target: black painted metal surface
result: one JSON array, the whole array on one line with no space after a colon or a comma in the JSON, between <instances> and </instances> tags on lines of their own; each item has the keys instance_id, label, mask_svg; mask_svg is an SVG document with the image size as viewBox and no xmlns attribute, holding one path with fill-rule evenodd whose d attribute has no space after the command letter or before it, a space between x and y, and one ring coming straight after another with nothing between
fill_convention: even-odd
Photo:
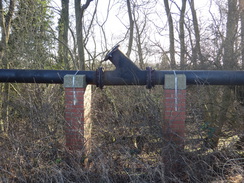
<instances>
[{"instance_id":1,"label":"black painted metal surface","mask_svg":"<svg viewBox=\"0 0 244 183\"><path fill-rule=\"evenodd\" d=\"M82 75L86 75L87 82L92 84L93 82L94 84L95 76L95 71L76 71L56 70L28 70L8 69L0 69L0 82L4 82L29 83L52 83L61 84L63 83L63 79L66 74L68 74L75 75L73 74Z\"/></svg>"},{"instance_id":2,"label":"black painted metal surface","mask_svg":"<svg viewBox=\"0 0 244 183\"><path fill-rule=\"evenodd\" d=\"M244 85L244 71L231 71L209 70L189 70L181 71L183 70L169 71L157 71L150 68L143 70L139 69L136 65L119 50L118 46L114 48L106 55L105 60L109 59L114 65L115 65L116 69L112 71L103 71L101 67L96 71L82 71L52 70L28 70L6 69L0 69L0 82L33 83L48 83L61 84L63 83L63 79L66 74L76 75L86 75L86 80L88 84L92 84L96 85L101 88L105 85L146 85L148 89L156 85L164 85L164 80L165 74L186 74L186 79L187 85L230 85Z\"/></svg>"}]
</instances>

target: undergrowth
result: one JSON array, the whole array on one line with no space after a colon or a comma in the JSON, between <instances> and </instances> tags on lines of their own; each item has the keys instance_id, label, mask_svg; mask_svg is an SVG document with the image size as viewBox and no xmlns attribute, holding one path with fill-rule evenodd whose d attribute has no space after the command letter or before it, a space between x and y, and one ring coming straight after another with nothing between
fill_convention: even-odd
<instances>
[{"instance_id":1,"label":"undergrowth","mask_svg":"<svg viewBox=\"0 0 244 183\"><path fill-rule=\"evenodd\" d=\"M65 138L63 128L66 122L63 117L63 90L61 86L45 85L19 85L13 86L18 93L12 93L10 99L10 113L7 126L7 130L0 132L0 182L6 183L15 182L90 182L106 183L141 182L221 182L243 182L244 160L243 145L240 140L241 136L240 131L233 128L231 132L227 125L224 130L232 133L231 137L222 135L222 141L217 148L212 148L206 145L206 137L209 131L202 127L204 123L201 105L197 105L199 94L188 96L187 104L188 108L186 125L187 129L184 149L178 147L171 142L164 140L162 132L163 120L162 113L163 87L157 87L150 91L138 86L122 87L106 87L103 91L96 89L93 94L92 109L92 118L93 124L90 148L91 152L87 155L83 149L79 151L71 151L65 147ZM240 117L238 120L242 123L244 119Z\"/></svg>"}]
</instances>

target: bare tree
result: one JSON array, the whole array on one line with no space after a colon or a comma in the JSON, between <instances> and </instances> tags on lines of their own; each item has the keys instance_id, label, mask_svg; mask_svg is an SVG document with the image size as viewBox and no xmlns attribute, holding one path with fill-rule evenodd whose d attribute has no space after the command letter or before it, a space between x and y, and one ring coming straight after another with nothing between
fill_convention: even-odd
<instances>
[{"instance_id":1,"label":"bare tree","mask_svg":"<svg viewBox=\"0 0 244 183\"><path fill-rule=\"evenodd\" d=\"M224 69L233 69L237 67L237 60L236 55L234 52L234 48L236 39L237 31L237 27L239 16L238 18L237 0L228 0L228 9L227 18L226 33L226 37L224 43L224 48L223 65Z\"/></svg>"},{"instance_id":2,"label":"bare tree","mask_svg":"<svg viewBox=\"0 0 244 183\"><path fill-rule=\"evenodd\" d=\"M219 140L222 135L222 132L223 128L227 123L229 118L230 110L233 104L233 92L232 92L230 87L224 86L220 86L222 87L218 87L217 92L211 92L216 94L213 98L209 99L212 100L212 107L210 111L209 109L209 114L211 114L211 119L209 120L213 122L212 123L211 127L215 130L214 131L211 138L209 140L209 144L210 142L212 148L216 148L218 145ZM237 0L228 0L227 22L226 25L226 36L223 45L223 69L229 70L238 68L237 67L237 59L234 47L235 47L237 32L237 27L239 16L238 17L237 4Z\"/></svg>"},{"instance_id":3,"label":"bare tree","mask_svg":"<svg viewBox=\"0 0 244 183\"><path fill-rule=\"evenodd\" d=\"M242 59L241 57L242 61L242 69L244 69L244 0L239 0L240 11L241 27L241 51Z\"/></svg>"},{"instance_id":4,"label":"bare tree","mask_svg":"<svg viewBox=\"0 0 244 183\"><path fill-rule=\"evenodd\" d=\"M126 54L129 58L132 50L133 39L134 33L133 35L134 29L134 21L132 15L132 11L131 4L130 0L125 1L127 2L127 5L129 20L130 25L129 30L129 39L128 48Z\"/></svg>"},{"instance_id":5,"label":"bare tree","mask_svg":"<svg viewBox=\"0 0 244 183\"><path fill-rule=\"evenodd\" d=\"M237 32L237 27L239 16L238 18L237 4L237 0L228 0L228 9L227 18L226 33L226 37L224 43L223 67L225 69L233 69L237 68L237 59L235 55L236 55L234 51L235 44ZM229 107L231 106L232 102L232 95L231 91L229 87L224 87L223 89L224 91L222 95L222 101L220 111L215 126L216 124L215 138L213 138L213 144L216 148L218 143L222 129L228 118L227 114L228 114Z\"/></svg>"},{"instance_id":6,"label":"bare tree","mask_svg":"<svg viewBox=\"0 0 244 183\"><path fill-rule=\"evenodd\" d=\"M171 67L173 70L176 66L175 55L175 51L174 36L174 31L173 20L171 14L170 8L169 5L168 0L164 0L165 9L167 16L169 28L169 32L170 48L170 55L171 63Z\"/></svg>"},{"instance_id":7,"label":"bare tree","mask_svg":"<svg viewBox=\"0 0 244 183\"><path fill-rule=\"evenodd\" d=\"M17 1L13 0L10 0L9 3L7 14L5 8L4 6L3 8L3 1L1 0L0 3L0 20L1 32L0 49L0 58L2 62L4 68L7 68L7 62L3 59L4 55L5 50L6 51L9 39L10 33L11 24L14 12L15 2Z\"/></svg>"},{"instance_id":8,"label":"bare tree","mask_svg":"<svg viewBox=\"0 0 244 183\"><path fill-rule=\"evenodd\" d=\"M78 50L79 65L79 69L81 70L85 70L85 60L84 43L83 26L83 19L85 10L87 9L90 4L90 2L93 0L86 0L86 3L82 5L81 4L81 0L75 0L75 7L76 25L76 36L77 40Z\"/></svg>"},{"instance_id":9,"label":"bare tree","mask_svg":"<svg viewBox=\"0 0 244 183\"><path fill-rule=\"evenodd\" d=\"M70 69L68 55L69 55L68 44L68 39L69 21L69 0L61 0L62 8L61 12L61 16L59 20L59 51L58 49L59 55L59 59L62 64L64 64L64 69L68 70Z\"/></svg>"},{"instance_id":10,"label":"bare tree","mask_svg":"<svg viewBox=\"0 0 244 183\"><path fill-rule=\"evenodd\" d=\"M143 52L143 43L145 39L145 35L147 23L147 14L145 11L143 15L138 12L138 10L134 10L133 13L133 18L135 26L135 36L134 34L136 45L136 49L135 49L137 53L139 61L139 65L141 69L144 67L144 56L145 56ZM140 21L140 17L144 17L142 21ZM140 5L138 5L134 4L133 6L135 7Z\"/></svg>"},{"instance_id":11,"label":"bare tree","mask_svg":"<svg viewBox=\"0 0 244 183\"><path fill-rule=\"evenodd\" d=\"M196 66L197 58L200 60L200 65L203 66L204 59L203 58L201 50L200 42L201 42L200 38L199 23L198 25L197 15L196 13L194 0L189 0L192 16L193 25L194 29L195 39L195 46L192 51L192 59L193 65L194 63Z\"/></svg>"},{"instance_id":12,"label":"bare tree","mask_svg":"<svg viewBox=\"0 0 244 183\"><path fill-rule=\"evenodd\" d=\"M186 0L182 0L182 7L180 13L179 28L180 28L179 32L180 46L180 67L181 69L185 69L186 65L185 56L186 52L185 39L185 33L184 29L185 17L186 4Z\"/></svg>"},{"instance_id":13,"label":"bare tree","mask_svg":"<svg viewBox=\"0 0 244 183\"><path fill-rule=\"evenodd\" d=\"M0 59L2 63L2 65L4 69L8 69L9 68L9 64L5 56L5 55L7 51L10 34L11 27L11 23L13 18L15 5L16 1L14 0L10 0L8 6L9 7L4 7L3 4L3 0L1 0L0 3L0 23L1 31L0 50ZM2 124L4 124L3 130L7 131L8 127L8 110L9 104L8 106L9 94L9 85L10 84L6 83L4 85L3 83L2 91L3 95L2 96L2 107L1 116L3 121ZM7 13L6 11L7 8Z\"/></svg>"}]
</instances>

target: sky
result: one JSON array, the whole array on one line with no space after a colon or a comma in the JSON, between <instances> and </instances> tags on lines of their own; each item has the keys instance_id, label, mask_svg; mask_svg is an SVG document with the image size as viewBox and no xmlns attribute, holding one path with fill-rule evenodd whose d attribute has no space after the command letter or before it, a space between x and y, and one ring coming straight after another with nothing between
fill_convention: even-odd
<instances>
[{"instance_id":1,"label":"sky","mask_svg":"<svg viewBox=\"0 0 244 183\"><path fill-rule=\"evenodd\" d=\"M115 33L124 28L124 26L120 21L118 12L122 12L122 10L117 10L116 7L119 8L116 4L114 7L110 9L108 18L107 23L107 24L112 26L106 26L106 30L111 34ZM209 0L195 0L195 5L196 9L199 19L205 19L210 18L209 12L209 8L211 4ZM98 13L101 20L106 18L107 9L109 0L99 0L98 3ZM59 8L57 9L61 9L61 0L50 0L53 5L53 6ZM176 14L178 13L178 9L176 7L173 3L170 4L171 8L172 14ZM72 0L70 0L70 13L74 18L74 4ZM211 10L213 12L218 10L214 7L214 3L212 3ZM179 7L181 6L181 0L175 0ZM121 19L127 19L128 21L128 16L126 15ZM94 1L96 0L92 1L90 5L91 5L96 2ZM85 0L83 0L80 2L85 3ZM56 14L57 18L59 18L58 16L60 15ZM125 10L126 12L126 6L125 8L124 6ZM166 22L166 16L165 18L164 16L165 20Z\"/></svg>"},{"instance_id":2,"label":"sky","mask_svg":"<svg viewBox=\"0 0 244 183\"><path fill-rule=\"evenodd\" d=\"M102 37L100 29L95 29L96 33L96 41L102 45L103 43L103 47L106 46L110 49L120 41L122 40L127 30L126 26L128 26L128 16L126 13L127 9L126 4L122 7L115 3L109 11L109 16L107 17L107 21L104 26L107 37L107 45L104 45L104 40L100 37ZM157 36L156 30L151 30L147 33L151 35L155 41L160 41L167 50L167 48L169 43L168 38L167 19L163 5L163 1L158 1L156 9L158 9L161 13L156 15L152 11L150 19L154 21L155 19L155 24L162 27L166 27L162 32L162 36ZM212 13L214 13L219 10L215 7L214 1L211 5L211 1L207 0L195 0L195 6L199 22L200 23L206 21L211 18L209 11L210 9ZM98 5L97 12L99 21L102 22L106 19L107 13L108 4L109 0L99 0ZM74 0L70 0L70 14L71 20L69 25L75 29ZM178 21L179 15L179 11L177 7L174 3L170 3L170 6L172 14ZM51 0L54 7L57 7L57 9L61 9L61 0ZM120 43L122 51L125 52L126 50L126 46L128 41ZM88 8L91 10L97 0L93 0ZM174 0L180 8L181 6L181 0ZM58 17L59 19L59 14L55 14L55 20L57 23ZM93 46L91 42L90 48L92 51L94 44ZM189 11L189 4L185 12ZM80 2L85 3L85 0L83 0ZM117 2L114 0L112 0L112 3ZM156 57L152 59L157 59ZM169 1L172 2L173 0Z\"/></svg>"}]
</instances>

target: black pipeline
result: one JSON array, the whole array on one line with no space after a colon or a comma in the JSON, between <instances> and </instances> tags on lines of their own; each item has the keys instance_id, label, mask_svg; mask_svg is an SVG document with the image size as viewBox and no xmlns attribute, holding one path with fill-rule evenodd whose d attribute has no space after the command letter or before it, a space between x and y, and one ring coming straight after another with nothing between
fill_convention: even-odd
<instances>
[{"instance_id":1,"label":"black pipeline","mask_svg":"<svg viewBox=\"0 0 244 183\"><path fill-rule=\"evenodd\" d=\"M54 70L29 70L7 69L0 69L0 82L23 83L45 83L62 84L64 76L68 74L73 75L86 75L86 80L87 84L91 84L96 85L101 88L105 85L146 85L148 89L156 85L164 85L164 80L165 74L186 74L186 79L187 85L244 85L244 71L231 71L209 70L186 70L166 71L162 71L152 70L149 66L144 70L139 69L136 65L119 50L117 45L107 54L104 60L109 60L115 65L116 69L112 71L103 71L103 69L99 67L96 71Z\"/></svg>"}]
</instances>

